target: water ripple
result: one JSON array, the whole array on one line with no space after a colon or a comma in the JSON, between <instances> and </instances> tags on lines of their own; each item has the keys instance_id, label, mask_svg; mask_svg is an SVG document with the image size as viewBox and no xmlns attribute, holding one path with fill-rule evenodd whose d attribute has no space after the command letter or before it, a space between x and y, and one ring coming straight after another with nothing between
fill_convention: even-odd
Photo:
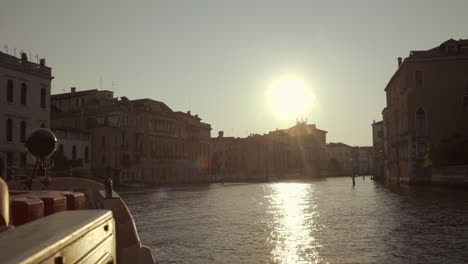
<instances>
[{"instance_id":1,"label":"water ripple","mask_svg":"<svg viewBox=\"0 0 468 264\"><path fill-rule=\"evenodd\" d=\"M134 216L142 241L153 248L158 263L446 263L468 263L468 195L467 191L432 188L404 189L391 191L369 180L358 181L353 189L349 178L331 178L326 180L300 183L231 184L184 188L161 188L138 193L123 193L122 195Z\"/></svg>"}]
</instances>

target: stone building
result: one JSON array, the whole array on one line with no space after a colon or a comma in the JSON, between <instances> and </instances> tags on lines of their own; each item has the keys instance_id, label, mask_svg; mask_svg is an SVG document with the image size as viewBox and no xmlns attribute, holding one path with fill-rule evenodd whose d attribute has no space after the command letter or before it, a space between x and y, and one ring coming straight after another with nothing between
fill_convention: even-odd
<instances>
[{"instance_id":1,"label":"stone building","mask_svg":"<svg viewBox=\"0 0 468 264\"><path fill-rule=\"evenodd\" d=\"M90 171L91 167L91 150L90 139L91 135L88 131L79 129L75 129L67 128L69 129L59 128L52 128L52 130L55 134L58 140L58 144L57 155L63 155L64 159L73 164L64 164L65 166L72 167L81 167Z\"/></svg>"},{"instance_id":2,"label":"stone building","mask_svg":"<svg viewBox=\"0 0 468 264\"><path fill-rule=\"evenodd\" d=\"M373 147L373 151L374 167L373 176L375 180L380 181L385 181L384 176L384 162L385 158L384 145L384 140L383 121L375 122L375 120L372 124Z\"/></svg>"},{"instance_id":3,"label":"stone building","mask_svg":"<svg viewBox=\"0 0 468 264\"><path fill-rule=\"evenodd\" d=\"M308 124L305 122L298 122L295 126L285 129L273 131L263 135L253 134L248 137L231 139L222 141L220 138L213 139L212 144L215 149L215 154L221 156L219 153L223 153L222 164L225 174L225 179L230 180L259 180L294 177L295 178L301 178L325 176L328 172L328 153L326 149L326 131L318 129L315 124Z\"/></svg>"},{"instance_id":4,"label":"stone building","mask_svg":"<svg viewBox=\"0 0 468 264\"><path fill-rule=\"evenodd\" d=\"M110 105L114 104L117 100L117 98L114 98L112 91L92 89L92 90L76 91L76 87L72 87L68 93L56 94L52 97L54 103L54 107L61 112L68 112L79 111L84 108L89 109L97 108L104 105Z\"/></svg>"},{"instance_id":5,"label":"stone building","mask_svg":"<svg viewBox=\"0 0 468 264\"><path fill-rule=\"evenodd\" d=\"M175 112L162 102L149 99L130 100L125 97L113 98L113 92L92 90L78 92L73 89L70 94L52 95L54 103L53 122L54 126L67 128L84 129L91 133L91 166L95 176L100 178L111 176L115 179L117 184L133 184L137 183L151 185L204 182L209 181L208 175L209 167L209 145L211 125L202 122L198 116L190 113ZM81 108L67 107L71 103L80 102L82 97L85 104Z\"/></svg>"},{"instance_id":6,"label":"stone building","mask_svg":"<svg viewBox=\"0 0 468 264\"><path fill-rule=\"evenodd\" d=\"M219 131L218 137L211 139L210 147L211 155L210 161L212 169L212 181L220 181L224 180L225 175L229 172L227 171L228 165L228 146L236 139L233 137L225 137L223 131Z\"/></svg>"},{"instance_id":7,"label":"stone building","mask_svg":"<svg viewBox=\"0 0 468 264\"><path fill-rule=\"evenodd\" d=\"M407 184L428 182L431 178L431 168L424 165L424 149L456 134L468 136L468 40L456 40L450 39L436 47L425 51L411 51L408 57L403 60L398 57L398 67L385 88L386 96L386 106L383 111L384 145L386 157L385 162L385 172L386 178L389 182L399 184Z\"/></svg>"},{"instance_id":8,"label":"stone building","mask_svg":"<svg viewBox=\"0 0 468 264\"><path fill-rule=\"evenodd\" d=\"M349 176L353 174L353 147L343 143L328 143L327 146L329 152L330 158L338 163L338 168L332 168L334 173L338 176L345 176L345 175ZM334 164L331 165L335 167Z\"/></svg>"},{"instance_id":9,"label":"stone building","mask_svg":"<svg viewBox=\"0 0 468 264\"><path fill-rule=\"evenodd\" d=\"M33 130L41 127L48 128L50 120L50 100L51 82L53 78L51 74L51 68L45 65L45 59L41 59L39 64L29 61L26 53L22 53L20 58L0 52L0 144L0 177L7 179L22 177L30 173L35 161L26 151L24 144L26 139Z\"/></svg>"},{"instance_id":10,"label":"stone building","mask_svg":"<svg viewBox=\"0 0 468 264\"><path fill-rule=\"evenodd\" d=\"M357 150L358 174L361 175L370 175L373 173L374 169L374 158L373 147L355 147Z\"/></svg>"}]
</instances>

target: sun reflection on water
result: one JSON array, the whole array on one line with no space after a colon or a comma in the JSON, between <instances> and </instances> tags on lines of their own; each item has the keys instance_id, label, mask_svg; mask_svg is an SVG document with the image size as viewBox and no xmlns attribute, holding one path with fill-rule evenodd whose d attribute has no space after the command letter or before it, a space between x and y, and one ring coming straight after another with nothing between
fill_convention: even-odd
<instances>
[{"instance_id":1,"label":"sun reflection on water","mask_svg":"<svg viewBox=\"0 0 468 264\"><path fill-rule=\"evenodd\" d=\"M300 183L279 183L272 186L272 194L268 197L270 201L270 211L273 215L272 230L270 242L274 244L274 248L272 251L273 263L322 263L318 250L321 247L314 237L314 232L317 232L315 220L318 214L312 198L314 194L314 186Z\"/></svg>"}]
</instances>

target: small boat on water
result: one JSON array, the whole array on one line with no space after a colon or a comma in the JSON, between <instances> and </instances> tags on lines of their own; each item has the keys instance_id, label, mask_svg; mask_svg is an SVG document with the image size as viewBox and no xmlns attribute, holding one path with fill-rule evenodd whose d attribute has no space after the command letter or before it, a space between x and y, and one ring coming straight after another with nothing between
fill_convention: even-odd
<instances>
[{"instance_id":1,"label":"small boat on water","mask_svg":"<svg viewBox=\"0 0 468 264\"><path fill-rule=\"evenodd\" d=\"M133 218L124 202L116 192L112 190L112 182L109 178L105 185L87 179L73 178L56 178L52 180L43 172L42 179L34 178L34 174L25 181L11 181L6 184L0 177L0 262L4 264L25 263L63 264L68 263L98 263L107 264L124 263L149 264L154 263L152 252L148 247L141 244ZM51 155L55 151L57 140L54 134L50 130L44 129L37 129L31 134L26 143L27 148L37 159L39 163ZM35 171L40 172L45 169L36 166Z\"/></svg>"}]
</instances>

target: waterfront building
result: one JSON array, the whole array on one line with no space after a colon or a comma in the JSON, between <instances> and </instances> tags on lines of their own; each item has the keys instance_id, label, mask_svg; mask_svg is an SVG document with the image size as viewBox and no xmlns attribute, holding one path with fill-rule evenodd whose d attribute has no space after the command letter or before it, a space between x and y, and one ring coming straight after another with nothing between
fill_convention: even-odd
<instances>
[{"instance_id":1,"label":"waterfront building","mask_svg":"<svg viewBox=\"0 0 468 264\"><path fill-rule=\"evenodd\" d=\"M353 175L353 147L343 143L339 142L340 143L330 143L326 145L328 149L331 161L331 172L339 176L349 175L347 176Z\"/></svg>"},{"instance_id":2,"label":"waterfront building","mask_svg":"<svg viewBox=\"0 0 468 264\"><path fill-rule=\"evenodd\" d=\"M196 114L193 116L189 110L187 113L181 112L175 112L175 117L183 122L185 130L184 147L187 157L188 174L186 176L189 182L206 182L210 181L211 166L210 162L211 158L211 151L210 147L211 141L211 125L200 121L203 120Z\"/></svg>"},{"instance_id":3,"label":"waterfront building","mask_svg":"<svg viewBox=\"0 0 468 264\"><path fill-rule=\"evenodd\" d=\"M82 109L91 109L106 105L110 105L115 104L118 99L113 97L113 91L104 90L100 90L94 89L90 90L76 91L76 87L71 87L70 92L66 93L56 94L52 96L53 104L56 109L61 112L70 112L79 111Z\"/></svg>"},{"instance_id":4,"label":"waterfront building","mask_svg":"<svg viewBox=\"0 0 468 264\"><path fill-rule=\"evenodd\" d=\"M218 137L211 139L210 147L211 151L210 163L212 168L212 179L215 181L220 181L224 180L224 176L228 174L227 167L228 169L228 156L230 152L228 152L228 146L236 139L233 137L225 137L223 131L219 131Z\"/></svg>"},{"instance_id":5,"label":"waterfront building","mask_svg":"<svg viewBox=\"0 0 468 264\"><path fill-rule=\"evenodd\" d=\"M384 140L383 121L375 122L375 120L372 124L373 147L373 153L374 167L373 176L375 180L384 182L384 162L385 158L384 145Z\"/></svg>"},{"instance_id":6,"label":"waterfront building","mask_svg":"<svg viewBox=\"0 0 468 264\"><path fill-rule=\"evenodd\" d=\"M382 112L383 116L385 159L385 170L386 180L392 183L402 184L422 183L430 181L432 172L431 167L424 165L424 150L431 146L457 134L468 136L468 40L455 40L451 39L431 49L424 51L411 51L408 57L404 59L398 58L398 67L385 88L386 96L386 106Z\"/></svg>"},{"instance_id":7,"label":"waterfront building","mask_svg":"<svg viewBox=\"0 0 468 264\"><path fill-rule=\"evenodd\" d=\"M26 151L24 144L31 131L39 127L48 128L50 120L50 100L51 82L53 78L51 74L51 68L45 65L45 59L40 59L39 63L35 63L28 60L26 53L22 53L20 58L0 52L0 131L0 177L7 179L22 177L30 174L35 161Z\"/></svg>"},{"instance_id":8,"label":"waterfront building","mask_svg":"<svg viewBox=\"0 0 468 264\"><path fill-rule=\"evenodd\" d=\"M87 130L76 129L52 128L52 130L56 136L59 142L56 155L55 156L61 155L62 160L63 164L54 164L54 166L65 168L81 167L89 171L91 170L91 151L90 138L91 134Z\"/></svg>"},{"instance_id":9,"label":"waterfront building","mask_svg":"<svg viewBox=\"0 0 468 264\"><path fill-rule=\"evenodd\" d=\"M65 128L84 129L91 133L91 166L94 176L101 179L110 176L114 178L117 184L137 184L158 185L172 183L195 183L208 181L210 151L209 146L211 125L202 122L198 116L190 113L175 112L164 103L147 98L134 100L130 100L125 97L113 98L113 92L92 90L78 92L73 88L69 94L52 95L54 104L53 123L56 127ZM82 102L80 98L84 98L84 106L79 108L67 107L70 103L74 104ZM62 108L58 106L60 100Z\"/></svg>"},{"instance_id":10,"label":"waterfront building","mask_svg":"<svg viewBox=\"0 0 468 264\"><path fill-rule=\"evenodd\" d=\"M326 137L327 131L322 130L317 128L315 124L307 124L307 122L297 122L295 126L287 129L273 131L266 135L266 138L272 146L273 161L272 165L274 166L276 172L279 172L284 175L287 174L293 175L298 174L308 177L312 177L325 176L328 171L328 162L329 158L326 146Z\"/></svg>"},{"instance_id":11,"label":"waterfront building","mask_svg":"<svg viewBox=\"0 0 468 264\"><path fill-rule=\"evenodd\" d=\"M326 176L328 173L328 153L326 149L326 131L317 128L315 124L308 124L305 122L297 122L297 124L291 128L273 131L263 135L253 134L245 138L239 138L224 140L217 138L212 140L216 155L224 158L220 158L225 173L224 178L228 180L258 180L293 177L299 178Z\"/></svg>"},{"instance_id":12,"label":"waterfront building","mask_svg":"<svg viewBox=\"0 0 468 264\"><path fill-rule=\"evenodd\" d=\"M359 165L358 166L358 174L361 175L370 175L373 173L374 169L374 156L373 147L367 146L365 147L354 147L357 151L357 161Z\"/></svg>"}]
</instances>

